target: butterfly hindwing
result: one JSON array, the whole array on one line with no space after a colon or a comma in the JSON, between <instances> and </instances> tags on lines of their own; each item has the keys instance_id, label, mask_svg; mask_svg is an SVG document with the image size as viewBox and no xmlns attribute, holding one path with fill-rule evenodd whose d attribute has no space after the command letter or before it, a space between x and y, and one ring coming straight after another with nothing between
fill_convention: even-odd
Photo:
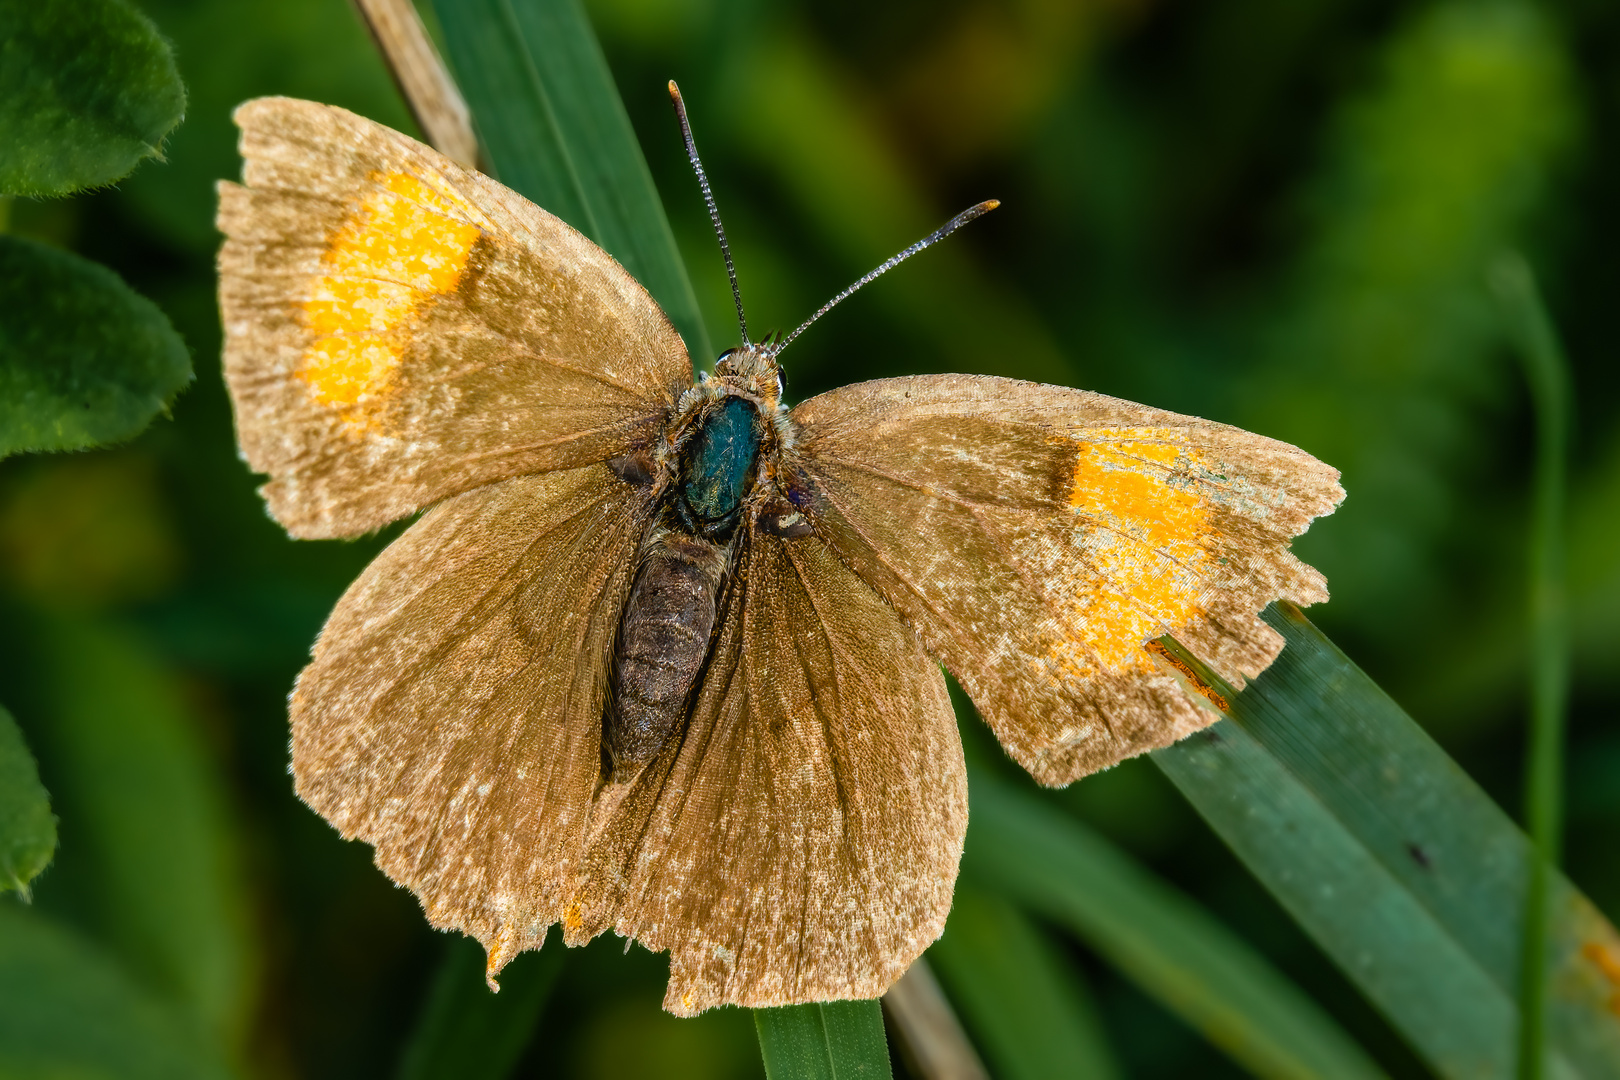
<instances>
[{"instance_id":1,"label":"butterfly hindwing","mask_svg":"<svg viewBox=\"0 0 1620 1080\"><path fill-rule=\"evenodd\" d=\"M339 601L291 698L293 761L298 793L344 834L374 844L378 866L417 894L434 926L460 928L485 944L495 968L524 948L538 947L547 927L560 919L573 889L601 767L601 719L608 688L607 663L640 537L651 514L645 489L630 487L599 464L498 482L451 498L427 513L377 558Z\"/></svg>"},{"instance_id":2,"label":"butterfly hindwing","mask_svg":"<svg viewBox=\"0 0 1620 1080\"><path fill-rule=\"evenodd\" d=\"M648 295L614 260L567 225L485 176L465 169L413 140L337 107L266 97L238 108L245 186L222 183L219 225L228 238L219 257L226 368L243 452L253 469L272 475L263 492L275 517L297 537L362 534L457 492L511 476L602 461L654 439L675 399L691 382L691 365L677 333Z\"/></svg>"},{"instance_id":3,"label":"butterfly hindwing","mask_svg":"<svg viewBox=\"0 0 1620 1080\"><path fill-rule=\"evenodd\" d=\"M948 910L966 825L967 797L961 745L941 670L891 608L817 539L785 540L757 533L746 539L684 738L640 778L599 831L568 940L580 942L610 926L654 950L670 950L671 974L664 1007L682 1016L725 1003L752 1007L880 995L940 933Z\"/></svg>"},{"instance_id":4,"label":"butterfly hindwing","mask_svg":"<svg viewBox=\"0 0 1620 1080\"><path fill-rule=\"evenodd\" d=\"M1236 685L1267 667L1282 641L1256 614L1279 597L1307 605L1327 598L1323 577L1288 553L1289 541L1342 499L1336 471L1290 446L1223 425L1080 391L985 376L943 375L882 380L844 387L805 401L791 412L800 430L795 462L812 492L804 508L819 534L918 631L926 645L958 677L1007 750L1045 784L1060 784L1185 736L1215 716L1195 706L1146 643L1170 633Z\"/></svg>"}]
</instances>

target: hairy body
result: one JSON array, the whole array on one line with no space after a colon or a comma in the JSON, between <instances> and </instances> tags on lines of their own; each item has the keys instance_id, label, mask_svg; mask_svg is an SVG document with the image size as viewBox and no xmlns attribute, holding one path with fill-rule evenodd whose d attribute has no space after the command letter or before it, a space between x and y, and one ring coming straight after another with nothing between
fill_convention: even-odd
<instances>
[{"instance_id":1,"label":"hairy body","mask_svg":"<svg viewBox=\"0 0 1620 1080\"><path fill-rule=\"evenodd\" d=\"M623 479L655 486L659 511L641 546L636 575L624 608L614 648L612 685L602 733L604 776L622 780L657 757L662 748L683 729L692 696L712 647L720 596L734 562L746 509L759 507L760 452L766 447L774 464L778 425L764 419L780 412L774 379L760 381L738 372L753 361L750 353L740 350L720 362L718 379L698 384L675 411L658 453L634 455L618 470Z\"/></svg>"}]
</instances>

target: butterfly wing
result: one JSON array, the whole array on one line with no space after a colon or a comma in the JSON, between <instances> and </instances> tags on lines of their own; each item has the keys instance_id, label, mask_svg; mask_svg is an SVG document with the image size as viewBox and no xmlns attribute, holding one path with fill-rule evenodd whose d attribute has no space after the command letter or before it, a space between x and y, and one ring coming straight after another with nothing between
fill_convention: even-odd
<instances>
[{"instance_id":1,"label":"butterfly wing","mask_svg":"<svg viewBox=\"0 0 1620 1080\"><path fill-rule=\"evenodd\" d=\"M670 950L672 970L664 1008L685 1016L722 1004L759 1007L820 1000L879 996L938 935L948 912L966 825L967 795L961 746L941 669L889 606L818 539L784 540L755 533L748 539L726 600L715 647L684 737L638 780L595 834L577 904L565 924L570 943L580 943L609 926L654 950Z\"/></svg>"},{"instance_id":2,"label":"butterfly wing","mask_svg":"<svg viewBox=\"0 0 1620 1080\"><path fill-rule=\"evenodd\" d=\"M379 867L417 894L434 926L460 928L486 945L494 968L524 948L539 947L547 927L561 918L576 873L601 765L601 723L611 647L650 504L645 494L598 465L503 480L445 500L417 521L376 559L340 599L291 698L293 764L298 793L346 836L371 842Z\"/></svg>"},{"instance_id":3,"label":"butterfly wing","mask_svg":"<svg viewBox=\"0 0 1620 1080\"><path fill-rule=\"evenodd\" d=\"M1287 551L1290 540L1343 499L1337 472L1294 447L1213 422L1168 413L1082 391L983 376L944 375L882 380L848 386L808 400L791 411L799 430L795 465L808 489L804 512L845 562L889 601L960 681L1008 751L1042 783L1062 784L1205 727L1215 716L1193 704L1148 642L1170 633L1236 685L1262 671L1281 649L1281 639L1256 613L1279 597L1305 605L1327 599L1325 579Z\"/></svg>"},{"instance_id":4,"label":"butterfly wing","mask_svg":"<svg viewBox=\"0 0 1620 1080\"><path fill-rule=\"evenodd\" d=\"M651 440L692 373L681 339L650 297L613 259L564 223L489 178L463 168L424 145L339 108L285 98L264 98L238 108L245 186L222 182L218 225L227 237L219 258L226 369L241 445L250 466L273 477L263 490L273 515L297 537L333 537L364 533L455 493L510 476L601 461Z\"/></svg>"}]
</instances>

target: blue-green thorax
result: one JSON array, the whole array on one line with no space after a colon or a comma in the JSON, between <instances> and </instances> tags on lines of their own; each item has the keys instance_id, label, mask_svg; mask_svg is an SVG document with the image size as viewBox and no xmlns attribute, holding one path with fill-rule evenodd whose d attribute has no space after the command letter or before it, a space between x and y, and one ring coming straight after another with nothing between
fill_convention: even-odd
<instances>
[{"instance_id":1,"label":"blue-green thorax","mask_svg":"<svg viewBox=\"0 0 1620 1080\"><path fill-rule=\"evenodd\" d=\"M737 396L727 396L704 420L683 451L677 479L679 500L692 525L703 532L729 531L735 524L739 508L754 479L762 438L758 411L752 402Z\"/></svg>"}]
</instances>

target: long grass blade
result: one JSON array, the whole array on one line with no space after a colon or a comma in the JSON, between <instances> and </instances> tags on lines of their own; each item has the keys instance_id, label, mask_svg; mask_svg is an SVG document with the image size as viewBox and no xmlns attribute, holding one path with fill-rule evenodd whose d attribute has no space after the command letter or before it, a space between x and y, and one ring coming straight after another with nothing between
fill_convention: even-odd
<instances>
[{"instance_id":1,"label":"long grass blade","mask_svg":"<svg viewBox=\"0 0 1620 1080\"><path fill-rule=\"evenodd\" d=\"M998 1079L1005 1080L1045 1080L1058 1075L1087 1080L1117 1080L1122 1074L1077 971L1062 961L1060 947L1022 911L1003 898L967 883L959 883L945 933L927 952L944 987Z\"/></svg>"},{"instance_id":2,"label":"long grass blade","mask_svg":"<svg viewBox=\"0 0 1620 1080\"><path fill-rule=\"evenodd\" d=\"M650 173L600 47L578 0L434 0L451 66L468 103L497 178L578 229L614 256L653 296L682 335L693 358L701 363L713 355L690 282ZM647 87L647 93L665 96L663 83ZM673 116L669 127L670 139L680 139Z\"/></svg>"},{"instance_id":3,"label":"long grass blade","mask_svg":"<svg viewBox=\"0 0 1620 1080\"><path fill-rule=\"evenodd\" d=\"M543 950L522 954L501 973L499 994L491 993L485 981L485 955L475 941L461 937L450 942L403 1055L398 1080L502 1080L512 1074L553 991L563 965L564 949L556 934Z\"/></svg>"},{"instance_id":4,"label":"long grass blade","mask_svg":"<svg viewBox=\"0 0 1620 1080\"><path fill-rule=\"evenodd\" d=\"M1530 718L1525 790L1525 820L1539 857L1532 862L1524 922L1520 998L1519 1076L1524 1080L1538 1080L1545 1075L1546 964L1549 870L1561 862L1563 750L1570 663L1567 595L1565 581L1565 517L1571 390L1568 365L1528 264L1517 254L1504 255L1492 269L1491 281L1525 368L1536 428L1529 561Z\"/></svg>"},{"instance_id":5,"label":"long grass blade","mask_svg":"<svg viewBox=\"0 0 1620 1080\"><path fill-rule=\"evenodd\" d=\"M1442 1077L1511 1077L1515 1072L1522 920L1532 857L1526 837L1438 746L1294 607L1276 604L1263 615L1288 641L1279 660L1238 694L1190 656L1181 657L1227 696L1230 720L1155 754L1153 758L1253 872ZM1611 1007L1620 984L1620 935L1564 878L1553 878L1549 1033L1556 1076L1620 1077L1620 1018Z\"/></svg>"},{"instance_id":6,"label":"long grass blade","mask_svg":"<svg viewBox=\"0 0 1620 1080\"><path fill-rule=\"evenodd\" d=\"M1254 1074L1270 1078L1367 1078L1382 1075L1362 1050L1320 1009L1254 951L1189 899L1171 888L1070 817L976 770L970 770L971 813L963 876L984 888L991 888L1074 931L1088 945Z\"/></svg>"}]
</instances>

